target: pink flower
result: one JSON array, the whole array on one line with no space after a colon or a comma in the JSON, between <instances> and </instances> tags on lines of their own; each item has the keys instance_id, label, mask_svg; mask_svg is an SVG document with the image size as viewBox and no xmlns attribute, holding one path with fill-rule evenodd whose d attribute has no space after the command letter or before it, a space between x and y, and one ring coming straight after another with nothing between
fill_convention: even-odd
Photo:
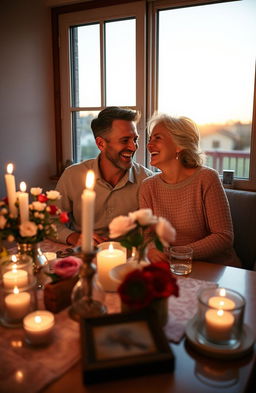
<instances>
[{"instance_id":1,"label":"pink flower","mask_svg":"<svg viewBox=\"0 0 256 393\"><path fill-rule=\"evenodd\" d=\"M77 274L82 263L82 260L79 258L71 256L68 257L60 259L58 259L54 262L52 266L54 273L64 279L67 278L73 277Z\"/></svg>"},{"instance_id":2,"label":"pink flower","mask_svg":"<svg viewBox=\"0 0 256 393\"><path fill-rule=\"evenodd\" d=\"M131 217L123 216L119 216L115 218L114 218L109 225L110 234L109 235L110 238L116 238L121 236L127 233L136 227L136 223L134 223L134 221Z\"/></svg>"}]
</instances>

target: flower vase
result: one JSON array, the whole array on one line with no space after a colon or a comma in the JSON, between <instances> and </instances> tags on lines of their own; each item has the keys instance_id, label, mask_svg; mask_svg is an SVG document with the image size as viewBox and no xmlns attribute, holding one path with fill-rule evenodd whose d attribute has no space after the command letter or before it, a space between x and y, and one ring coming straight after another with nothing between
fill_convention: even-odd
<instances>
[{"instance_id":1,"label":"flower vase","mask_svg":"<svg viewBox=\"0 0 256 393\"><path fill-rule=\"evenodd\" d=\"M28 255L32 258L33 264L33 272L37 279L37 284L40 289L44 286L44 282L47 278L46 275L42 274L42 269L46 267L47 265L47 259L41 251L39 243L18 243L17 246L17 254L20 255L24 254Z\"/></svg>"},{"instance_id":2,"label":"flower vase","mask_svg":"<svg viewBox=\"0 0 256 393\"><path fill-rule=\"evenodd\" d=\"M161 298L152 300L150 304L142 309L147 311L152 319L153 320L159 325L157 326L163 327L165 326L168 320L168 297L164 297L166 298ZM138 309L123 303L121 303L121 308L122 312L131 312L138 311Z\"/></svg>"}]
</instances>

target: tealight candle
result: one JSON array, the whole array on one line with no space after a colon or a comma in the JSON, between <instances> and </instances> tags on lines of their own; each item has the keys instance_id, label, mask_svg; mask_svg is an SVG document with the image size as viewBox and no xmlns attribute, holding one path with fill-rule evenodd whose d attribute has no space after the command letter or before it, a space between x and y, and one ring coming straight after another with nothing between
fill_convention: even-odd
<instances>
[{"instance_id":1,"label":"tealight candle","mask_svg":"<svg viewBox=\"0 0 256 393\"><path fill-rule=\"evenodd\" d=\"M14 264L11 270L10 270L3 274L3 283L5 288L8 289L12 289L15 287L26 287L28 284L28 272L22 269L17 269L17 265L15 264Z\"/></svg>"},{"instance_id":2,"label":"tealight candle","mask_svg":"<svg viewBox=\"0 0 256 393\"><path fill-rule=\"evenodd\" d=\"M226 297L226 292L224 288L221 288L219 294L221 295L219 296L214 296L209 298L208 303L211 307L224 310L233 310L235 307L235 302L232 300Z\"/></svg>"},{"instance_id":3,"label":"tealight candle","mask_svg":"<svg viewBox=\"0 0 256 393\"><path fill-rule=\"evenodd\" d=\"M117 284L113 282L109 275L110 270L116 266L122 264L126 263L126 255L124 251L117 249L113 247L112 243L110 243L109 248L101 250L97 254L97 266L98 276L99 280L103 287L107 291L115 291Z\"/></svg>"},{"instance_id":4,"label":"tealight candle","mask_svg":"<svg viewBox=\"0 0 256 393\"><path fill-rule=\"evenodd\" d=\"M29 314L25 317L23 321L23 325L25 332L27 340L32 344L37 345L44 344L48 343L51 339L54 325L54 316L51 312L42 310L38 310Z\"/></svg>"},{"instance_id":5,"label":"tealight candle","mask_svg":"<svg viewBox=\"0 0 256 393\"><path fill-rule=\"evenodd\" d=\"M26 292L19 292L19 288L15 287L12 294L7 295L5 298L5 305L8 318L12 320L17 320L21 319L29 312L30 308L30 303L31 297L30 293Z\"/></svg>"},{"instance_id":6,"label":"tealight candle","mask_svg":"<svg viewBox=\"0 0 256 393\"><path fill-rule=\"evenodd\" d=\"M209 309L205 314L205 326L207 337L211 340L217 342L226 341L231 338L232 328L234 324L235 319L231 312L221 310L217 310Z\"/></svg>"}]
</instances>

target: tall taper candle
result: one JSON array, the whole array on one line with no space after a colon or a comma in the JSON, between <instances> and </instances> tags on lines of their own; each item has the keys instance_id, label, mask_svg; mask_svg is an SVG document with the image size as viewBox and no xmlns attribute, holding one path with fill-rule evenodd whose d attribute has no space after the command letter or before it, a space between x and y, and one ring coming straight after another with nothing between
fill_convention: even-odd
<instances>
[{"instance_id":1,"label":"tall taper candle","mask_svg":"<svg viewBox=\"0 0 256 393\"><path fill-rule=\"evenodd\" d=\"M10 162L7 166L7 174L5 174L6 192L7 190L8 203L10 212L15 218L17 215L17 209L15 205L16 201L16 191L15 178L13 174L12 175L13 169L13 164L11 163Z\"/></svg>"},{"instance_id":2,"label":"tall taper candle","mask_svg":"<svg viewBox=\"0 0 256 393\"><path fill-rule=\"evenodd\" d=\"M20 220L20 222L21 224L27 221L29 221L29 208L28 193L24 191L26 191L26 184L25 182L21 182L20 185L20 192L18 196L19 202Z\"/></svg>"},{"instance_id":3,"label":"tall taper candle","mask_svg":"<svg viewBox=\"0 0 256 393\"><path fill-rule=\"evenodd\" d=\"M94 219L94 215L95 193L94 189L95 177L93 170L88 170L86 178L86 188L83 192L82 197L81 195L82 213L82 251L85 253L89 253L93 251L93 241Z\"/></svg>"}]
</instances>

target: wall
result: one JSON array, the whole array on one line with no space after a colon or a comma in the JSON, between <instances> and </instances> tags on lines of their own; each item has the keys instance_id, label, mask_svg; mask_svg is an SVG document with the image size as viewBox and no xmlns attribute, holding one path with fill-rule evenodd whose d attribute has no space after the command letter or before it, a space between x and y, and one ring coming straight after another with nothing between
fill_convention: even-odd
<instances>
[{"instance_id":1,"label":"wall","mask_svg":"<svg viewBox=\"0 0 256 393\"><path fill-rule=\"evenodd\" d=\"M55 173L55 142L54 119L53 84L51 34L51 17L50 8L46 7L44 0L1 0L0 7L0 75L1 79L0 88L0 197L5 196L4 172L5 174L7 162L13 162L15 166L16 185L18 189L20 181L24 180L29 188L33 186L41 186L46 190L54 186L49 177Z\"/></svg>"}]
</instances>

